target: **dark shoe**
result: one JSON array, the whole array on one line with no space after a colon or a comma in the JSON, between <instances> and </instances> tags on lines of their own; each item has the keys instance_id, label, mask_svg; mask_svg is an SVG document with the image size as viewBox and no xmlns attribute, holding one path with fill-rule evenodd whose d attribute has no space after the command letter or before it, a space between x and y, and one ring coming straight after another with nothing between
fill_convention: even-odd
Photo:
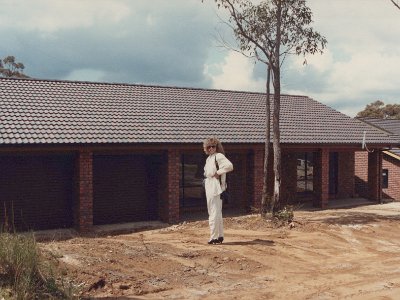
<instances>
[{"instance_id":1,"label":"dark shoe","mask_svg":"<svg viewBox=\"0 0 400 300\"><path fill-rule=\"evenodd\" d=\"M209 241L208 244L216 244L220 242L216 239L213 239Z\"/></svg>"},{"instance_id":2,"label":"dark shoe","mask_svg":"<svg viewBox=\"0 0 400 300\"><path fill-rule=\"evenodd\" d=\"M218 239L218 243L222 243L224 240L224 238L223 237L219 237Z\"/></svg>"}]
</instances>

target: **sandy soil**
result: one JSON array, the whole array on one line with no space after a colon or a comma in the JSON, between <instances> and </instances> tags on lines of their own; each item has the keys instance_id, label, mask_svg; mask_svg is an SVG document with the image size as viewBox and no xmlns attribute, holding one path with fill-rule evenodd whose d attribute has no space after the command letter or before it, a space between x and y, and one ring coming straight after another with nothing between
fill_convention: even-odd
<instances>
[{"instance_id":1,"label":"sandy soil","mask_svg":"<svg viewBox=\"0 0 400 300\"><path fill-rule=\"evenodd\" d=\"M296 212L294 226L277 227L255 215L224 218L226 241L221 245L207 245L208 227L206 220L190 222L143 231L85 237L76 236L62 241L41 242L40 247L57 261L65 276L81 289L81 295L88 298L137 299L400 299L400 202L381 205L372 205L349 209L341 209L309 212L303 211Z\"/></svg>"}]
</instances>

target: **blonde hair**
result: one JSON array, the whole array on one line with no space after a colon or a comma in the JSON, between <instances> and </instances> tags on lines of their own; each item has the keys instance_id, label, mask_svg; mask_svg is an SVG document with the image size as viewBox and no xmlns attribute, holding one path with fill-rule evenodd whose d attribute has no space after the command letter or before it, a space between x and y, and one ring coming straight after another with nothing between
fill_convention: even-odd
<instances>
[{"instance_id":1,"label":"blonde hair","mask_svg":"<svg viewBox=\"0 0 400 300\"><path fill-rule=\"evenodd\" d=\"M203 143L203 147L206 148L208 146L215 145L216 147L216 151L217 153L221 153L225 155L225 152L221 142L215 137L211 137L206 139L205 139Z\"/></svg>"}]
</instances>

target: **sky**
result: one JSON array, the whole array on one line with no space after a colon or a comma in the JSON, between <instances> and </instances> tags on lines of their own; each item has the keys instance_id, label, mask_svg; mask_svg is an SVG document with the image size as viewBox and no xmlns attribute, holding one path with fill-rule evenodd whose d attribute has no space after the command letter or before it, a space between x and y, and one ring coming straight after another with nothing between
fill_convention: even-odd
<instances>
[{"instance_id":1,"label":"sky","mask_svg":"<svg viewBox=\"0 0 400 300\"><path fill-rule=\"evenodd\" d=\"M25 74L33 78L48 79L127 83L264 92L266 78L264 65L220 45L216 37L221 34L228 40L234 41L231 31L221 22L227 18L223 10L218 10L213 0L161 0L0 0L0 59L13 54L17 61L25 64ZM313 12L313 28L327 38L328 44L322 55L307 56L308 65L302 65L303 59L293 56L285 60L282 70L282 94L306 95L339 111L353 117L369 103L380 100L387 104L400 104L400 11L388 0L308 0L307 4Z\"/></svg>"}]
</instances>

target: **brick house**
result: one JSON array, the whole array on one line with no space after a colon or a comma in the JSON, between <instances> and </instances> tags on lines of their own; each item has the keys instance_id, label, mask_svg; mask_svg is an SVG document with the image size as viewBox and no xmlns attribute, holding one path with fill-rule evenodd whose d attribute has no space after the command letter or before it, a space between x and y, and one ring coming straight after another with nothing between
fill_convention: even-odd
<instances>
[{"instance_id":1,"label":"brick house","mask_svg":"<svg viewBox=\"0 0 400 300\"><path fill-rule=\"evenodd\" d=\"M151 220L159 220L171 223L178 222L185 212L205 208L204 192L201 187L204 159L202 140L210 136L218 136L224 144L227 155L234 165L234 172L229 175L229 188L233 197L226 210L238 209L245 211L260 205L263 176L265 94L247 92L125 84L0 78L0 223L11 220L18 229L43 229L73 227L86 232L94 225ZM324 209L329 201L355 197L355 154L361 151L362 133L367 132L369 148L376 150L368 154L368 193L364 196L373 201L381 201L381 188L382 150L399 144L389 133L347 116L306 96L281 95L282 197L288 204L309 201ZM270 191L273 176L272 167L268 171Z\"/></svg>"},{"instance_id":2,"label":"brick house","mask_svg":"<svg viewBox=\"0 0 400 300\"><path fill-rule=\"evenodd\" d=\"M393 147L382 152L382 186L383 198L396 201L400 201L400 148ZM364 152L360 152L356 154L356 191L359 195L364 196L368 193L368 189L366 183L367 172L365 166L367 163L367 154ZM396 135L400 144L400 120L392 119L362 118L363 121L380 129Z\"/></svg>"}]
</instances>

